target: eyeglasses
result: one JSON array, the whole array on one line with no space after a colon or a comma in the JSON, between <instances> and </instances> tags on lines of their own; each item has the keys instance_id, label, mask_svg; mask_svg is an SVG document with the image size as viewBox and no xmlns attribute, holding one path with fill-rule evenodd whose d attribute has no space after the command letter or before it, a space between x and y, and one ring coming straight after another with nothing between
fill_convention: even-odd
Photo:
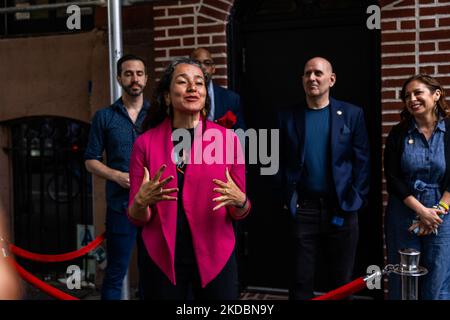
<instances>
[{"instance_id":1,"label":"eyeglasses","mask_svg":"<svg viewBox=\"0 0 450 320\"><path fill-rule=\"evenodd\" d=\"M206 67L210 67L214 65L214 62L211 60L206 60L202 61L199 61L197 62Z\"/></svg>"}]
</instances>

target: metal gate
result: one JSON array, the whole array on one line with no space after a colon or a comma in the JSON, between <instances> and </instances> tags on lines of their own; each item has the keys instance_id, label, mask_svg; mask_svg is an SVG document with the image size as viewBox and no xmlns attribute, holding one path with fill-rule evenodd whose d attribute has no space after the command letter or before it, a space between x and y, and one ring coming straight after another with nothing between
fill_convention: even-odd
<instances>
[{"instance_id":1,"label":"metal gate","mask_svg":"<svg viewBox=\"0 0 450 320\"><path fill-rule=\"evenodd\" d=\"M77 224L88 225L93 223L92 206L92 186L91 175L85 170L83 156L88 137L89 124L71 119L59 117L35 117L17 120L10 124L12 140L11 155L13 170L14 241L17 246L33 252L48 254L53 254L69 252L77 249ZM68 265L75 264L81 266L86 263L85 258L81 258L66 263L46 264L21 261L21 263L31 271L51 278L58 277L64 274Z\"/></svg>"}]
</instances>

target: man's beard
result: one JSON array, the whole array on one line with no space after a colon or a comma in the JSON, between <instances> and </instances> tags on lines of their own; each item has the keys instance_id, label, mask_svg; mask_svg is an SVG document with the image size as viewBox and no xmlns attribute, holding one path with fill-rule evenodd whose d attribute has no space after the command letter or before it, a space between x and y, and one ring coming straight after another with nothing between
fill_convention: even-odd
<instances>
[{"instance_id":1,"label":"man's beard","mask_svg":"<svg viewBox=\"0 0 450 320\"><path fill-rule=\"evenodd\" d=\"M136 97L140 96L142 93L144 88L145 87L137 83L133 83L128 86L126 86L122 85L122 88L129 96ZM140 90L136 91L134 91L132 87L137 84L139 86Z\"/></svg>"}]
</instances>

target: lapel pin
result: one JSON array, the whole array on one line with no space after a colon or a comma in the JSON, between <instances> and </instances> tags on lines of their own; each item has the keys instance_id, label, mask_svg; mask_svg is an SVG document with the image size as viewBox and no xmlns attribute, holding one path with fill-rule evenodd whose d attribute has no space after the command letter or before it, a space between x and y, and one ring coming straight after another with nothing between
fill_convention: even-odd
<instances>
[{"instance_id":1,"label":"lapel pin","mask_svg":"<svg viewBox=\"0 0 450 320\"><path fill-rule=\"evenodd\" d=\"M413 144L414 142L414 141L411 137L408 141L408 144Z\"/></svg>"},{"instance_id":2,"label":"lapel pin","mask_svg":"<svg viewBox=\"0 0 450 320\"><path fill-rule=\"evenodd\" d=\"M337 113L337 115L340 115L338 116L342 115L342 111L340 110L338 110Z\"/></svg>"}]
</instances>

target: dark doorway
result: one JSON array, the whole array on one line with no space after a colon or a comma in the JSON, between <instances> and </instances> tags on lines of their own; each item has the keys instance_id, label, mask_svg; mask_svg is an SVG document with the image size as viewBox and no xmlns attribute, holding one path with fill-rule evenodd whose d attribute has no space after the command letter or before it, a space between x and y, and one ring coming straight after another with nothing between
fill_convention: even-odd
<instances>
[{"instance_id":1,"label":"dark doorway","mask_svg":"<svg viewBox=\"0 0 450 320\"><path fill-rule=\"evenodd\" d=\"M11 128L12 146L9 150L12 161L13 177L14 242L19 247L32 252L47 254L56 254L69 252L77 249L77 225L82 225L79 230L93 223L92 204L92 188L91 175L85 170L83 156L88 136L89 124L70 119L58 117L34 117L16 120L6 124ZM67 265L75 264L85 269L86 257L64 263L36 263L25 260L19 260L23 266L33 273L42 275L47 278L55 278L66 274Z\"/></svg>"},{"instance_id":2,"label":"dark doorway","mask_svg":"<svg viewBox=\"0 0 450 320\"><path fill-rule=\"evenodd\" d=\"M364 276L369 265L383 266L382 230L381 169L381 121L380 76L380 30L369 30L365 23L369 16L366 12L367 7L377 1L262 0L249 2L236 0L228 30L229 39L230 87L241 94L244 104L245 118L248 128L275 128L276 113L283 109L305 101L301 81L304 63L311 57L323 56L332 62L338 80L332 91L332 97L364 107L371 148L372 179L369 206L360 213L360 238L354 277ZM260 165L248 165L248 188L253 204L253 213L240 225L241 280L242 286L288 288L287 269L287 214L278 206L280 195L273 187L273 177L260 175ZM366 291L362 294L381 297L381 290Z\"/></svg>"}]
</instances>

